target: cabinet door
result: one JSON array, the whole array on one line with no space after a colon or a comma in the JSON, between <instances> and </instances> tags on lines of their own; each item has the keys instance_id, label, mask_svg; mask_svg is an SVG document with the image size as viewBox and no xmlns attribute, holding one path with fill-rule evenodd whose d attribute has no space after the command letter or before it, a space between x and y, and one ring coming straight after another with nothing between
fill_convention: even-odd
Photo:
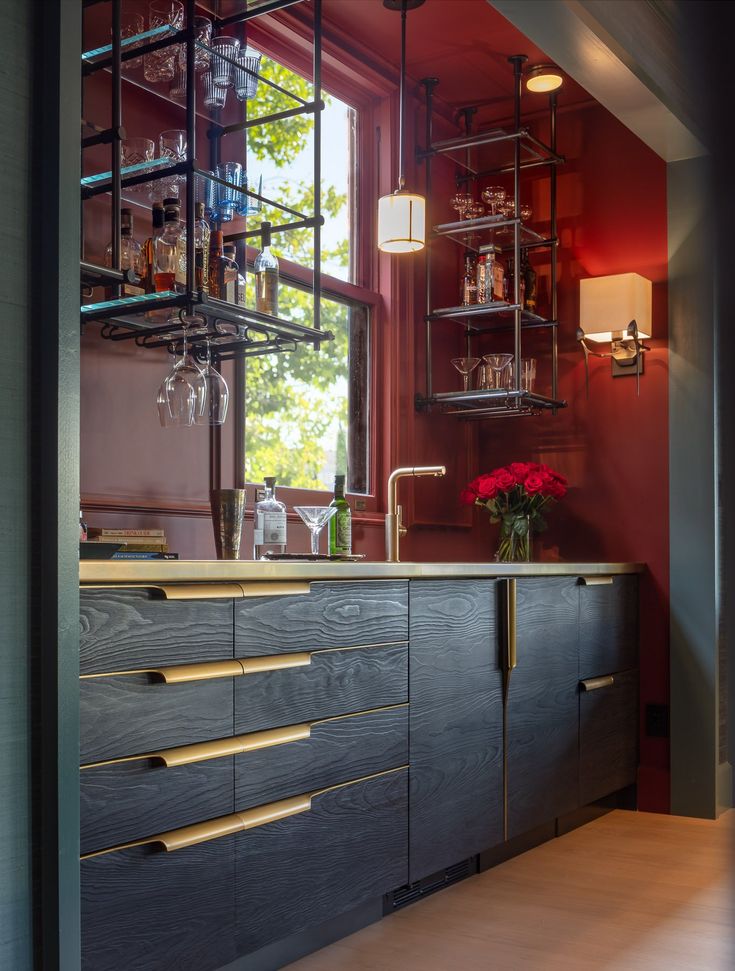
<instances>
[{"instance_id":1,"label":"cabinet door","mask_svg":"<svg viewBox=\"0 0 735 971\"><path fill-rule=\"evenodd\" d=\"M580 804L585 805L636 782L638 758L638 670L633 670L581 682L580 699L580 765L579 772Z\"/></svg>"},{"instance_id":2,"label":"cabinet door","mask_svg":"<svg viewBox=\"0 0 735 971\"><path fill-rule=\"evenodd\" d=\"M638 666L638 577L631 575L616 575L605 579L610 582L585 584L584 577L580 579L579 593L580 605L580 653L579 678L583 679L632 669Z\"/></svg>"},{"instance_id":3,"label":"cabinet door","mask_svg":"<svg viewBox=\"0 0 735 971\"><path fill-rule=\"evenodd\" d=\"M507 762L508 786L507 825L509 839L577 808L578 748L578 587L576 578L537 578L517 581L517 667L511 672L507 714Z\"/></svg>"},{"instance_id":4,"label":"cabinet door","mask_svg":"<svg viewBox=\"0 0 735 971\"><path fill-rule=\"evenodd\" d=\"M409 650L410 722L410 881L414 881L494 845L502 841L502 700L496 628L495 587L493 581L456 580L449 581L420 580L410 582L410 646Z\"/></svg>"}]
</instances>

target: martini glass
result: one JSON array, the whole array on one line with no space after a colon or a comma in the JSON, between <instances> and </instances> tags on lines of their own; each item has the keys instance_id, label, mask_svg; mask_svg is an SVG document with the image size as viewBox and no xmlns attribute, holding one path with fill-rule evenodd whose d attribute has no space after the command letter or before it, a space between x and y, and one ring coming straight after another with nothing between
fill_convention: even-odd
<instances>
[{"instance_id":1,"label":"martini glass","mask_svg":"<svg viewBox=\"0 0 735 971\"><path fill-rule=\"evenodd\" d=\"M326 523L330 520L337 510L337 506L294 506L295 510L309 530L311 535L311 555L315 556L319 556L319 536L322 529Z\"/></svg>"},{"instance_id":2,"label":"martini glass","mask_svg":"<svg viewBox=\"0 0 735 971\"><path fill-rule=\"evenodd\" d=\"M469 391L469 383L471 374L480 362L480 358L467 357L456 358L451 360L452 365L458 370L463 377L464 386L463 391Z\"/></svg>"},{"instance_id":3,"label":"martini glass","mask_svg":"<svg viewBox=\"0 0 735 971\"><path fill-rule=\"evenodd\" d=\"M508 367L514 359L512 354L503 353L505 354L491 354L483 356L483 360L490 369L493 376L492 387L496 389L500 389L504 387L505 383L503 380L503 373Z\"/></svg>"}]
</instances>

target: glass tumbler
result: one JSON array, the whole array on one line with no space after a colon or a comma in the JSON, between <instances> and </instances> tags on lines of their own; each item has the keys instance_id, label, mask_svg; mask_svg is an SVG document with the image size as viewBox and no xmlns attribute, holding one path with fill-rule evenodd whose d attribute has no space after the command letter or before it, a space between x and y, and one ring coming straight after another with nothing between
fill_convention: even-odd
<instances>
[{"instance_id":1,"label":"glass tumbler","mask_svg":"<svg viewBox=\"0 0 735 971\"><path fill-rule=\"evenodd\" d=\"M123 170L128 169L132 170L123 174L132 175L139 174L146 171L149 166L145 163L149 163L155 158L155 145L152 139L138 137L123 139L120 144L121 148L121 166ZM144 193L150 191L150 183L143 183L135 186L130 186L125 189L126 193Z\"/></svg>"},{"instance_id":2,"label":"glass tumbler","mask_svg":"<svg viewBox=\"0 0 735 971\"><path fill-rule=\"evenodd\" d=\"M258 83L258 73L262 55L257 51L249 47L244 51L240 51L236 59L239 66L234 69L234 88L238 100L243 101L253 98L256 94Z\"/></svg>"},{"instance_id":3,"label":"glass tumbler","mask_svg":"<svg viewBox=\"0 0 735 971\"><path fill-rule=\"evenodd\" d=\"M232 36L220 35L212 40L211 71L212 78L215 85L226 88L232 86L233 63L239 55L240 41Z\"/></svg>"},{"instance_id":4,"label":"glass tumbler","mask_svg":"<svg viewBox=\"0 0 735 971\"><path fill-rule=\"evenodd\" d=\"M235 188L217 184L217 205L220 221L230 221L240 205L243 198L247 199ZM243 176L241 163L230 162L217 165L215 173L217 177L230 183L234 186L241 186Z\"/></svg>"},{"instance_id":5,"label":"glass tumbler","mask_svg":"<svg viewBox=\"0 0 735 971\"><path fill-rule=\"evenodd\" d=\"M171 81L174 77L177 51L176 47L169 47L144 55L144 76L147 81L152 82ZM168 26L172 32L182 29L184 24L184 8L180 0L153 0L149 6L149 28L153 29L157 27Z\"/></svg>"},{"instance_id":6,"label":"glass tumbler","mask_svg":"<svg viewBox=\"0 0 735 971\"><path fill-rule=\"evenodd\" d=\"M203 91L204 91L203 101L204 107L210 110L218 110L224 108L226 100L227 88L218 86L215 82L211 71L207 71L202 76Z\"/></svg>"},{"instance_id":7,"label":"glass tumbler","mask_svg":"<svg viewBox=\"0 0 735 971\"><path fill-rule=\"evenodd\" d=\"M165 165L173 165L185 161L187 157L187 136L185 130L170 130L159 133L159 157L167 159ZM167 194L178 195L178 185L185 182L185 174L171 175L163 181L163 187Z\"/></svg>"},{"instance_id":8,"label":"glass tumbler","mask_svg":"<svg viewBox=\"0 0 735 971\"><path fill-rule=\"evenodd\" d=\"M241 194L236 206L236 210L239 214L247 216L256 214L262 210L262 201L251 196ZM262 174L258 175L250 173L243 167L241 175L241 187L262 196L262 185L263 179Z\"/></svg>"},{"instance_id":9,"label":"glass tumbler","mask_svg":"<svg viewBox=\"0 0 735 971\"><path fill-rule=\"evenodd\" d=\"M144 32L145 28L143 15L129 14L121 14L121 40L124 41L128 38L132 38ZM143 57L136 57L122 61L121 67L123 71L129 71L140 68L143 63ZM140 46L144 42L138 41L126 44L122 43L122 52L124 53L132 50Z\"/></svg>"},{"instance_id":10,"label":"glass tumbler","mask_svg":"<svg viewBox=\"0 0 735 971\"><path fill-rule=\"evenodd\" d=\"M210 18L202 16L194 17L195 37L197 43L209 48L211 43L213 25ZM210 63L210 51L199 46L195 46L195 72L200 73L209 69ZM178 50L178 66L185 71L187 60L187 49L186 44L180 44Z\"/></svg>"}]
</instances>

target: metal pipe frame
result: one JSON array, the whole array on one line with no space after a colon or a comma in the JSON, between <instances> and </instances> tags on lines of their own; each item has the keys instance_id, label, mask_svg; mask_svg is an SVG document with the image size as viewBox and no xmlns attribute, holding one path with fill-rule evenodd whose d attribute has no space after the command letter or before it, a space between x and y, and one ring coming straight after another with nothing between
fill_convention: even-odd
<instances>
[{"instance_id":1,"label":"metal pipe frame","mask_svg":"<svg viewBox=\"0 0 735 971\"><path fill-rule=\"evenodd\" d=\"M516 306L514 312L514 356L515 360L514 375L514 389L520 396L521 388L522 328L521 292L520 287L521 228L520 221L520 198L521 148L520 137L514 141L514 233L513 254L514 264L513 287L513 302ZM513 65L514 75L514 128L518 134L521 128L522 66L527 59L525 55L513 55L509 59ZM518 406L520 398L513 403Z\"/></svg>"},{"instance_id":2,"label":"metal pipe frame","mask_svg":"<svg viewBox=\"0 0 735 971\"><path fill-rule=\"evenodd\" d=\"M318 332L321 328L321 228L322 224L321 205L321 168L322 122L321 110L314 113L314 158L313 162L314 174L314 255L313 278L313 326ZM313 103L322 104L322 0L313 0ZM316 350L320 345L316 343Z\"/></svg>"},{"instance_id":3,"label":"metal pipe frame","mask_svg":"<svg viewBox=\"0 0 735 971\"><path fill-rule=\"evenodd\" d=\"M213 21L218 30L219 29L238 23L243 23L251 19L270 13L304 2L304 0L271 0L270 3L260 5L258 8L238 14L235 14L225 18L218 18Z\"/></svg>"},{"instance_id":4,"label":"metal pipe frame","mask_svg":"<svg viewBox=\"0 0 735 971\"><path fill-rule=\"evenodd\" d=\"M122 127L121 46L121 0L113 0L112 5L112 98L111 129L118 135L111 140L111 181L112 203L111 233L112 247L112 267L121 270L121 159L119 134ZM119 296L120 286L114 283L112 290L114 295Z\"/></svg>"},{"instance_id":5,"label":"metal pipe frame","mask_svg":"<svg viewBox=\"0 0 735 971\"><path fill-rule=\"evenodd\" d=\"M552 240L551 255L551 316L556 321L558 312L557 301L557 280L558 240L557 209L557 171L556 166L551 166L550 177L550 235ZM554 327L552 331L551 339L552 345L552 398L556 400L558 393L558 328ZM557 142L557 91L550 92L549 101L550 123L550 139L552 151L556 152ZM553 414L557 414L557 409L553 407Z\"/></svg>"},{"instance_id":6,"label":"metal pipe frame","mask_svg":"<svg viewBox=\"0 0 735 971\"><path fill-rule=\"evenodd\" d=\"M425 392L427 397L431 397L433 391L432 342L432 330L429 317L432 313L432 261L433 249L430 234L427 233L425 247L425 301L426 313L425 336ZM425 90L425 143L427 150L431 146L433 134L433 92L439 82L437 78L424 78L421 82ZM424 160L425 166L425 176L426 220L427 225L431 227L431 155L427 153Z\"/></svg>"}]
</instances>

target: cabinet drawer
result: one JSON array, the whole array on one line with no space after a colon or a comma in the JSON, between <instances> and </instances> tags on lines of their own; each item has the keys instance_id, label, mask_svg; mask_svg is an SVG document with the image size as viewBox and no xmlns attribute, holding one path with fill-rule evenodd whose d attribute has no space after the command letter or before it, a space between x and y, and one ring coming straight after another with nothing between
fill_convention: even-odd
<instances>
[{"instance_id":1,"label":"cabinet drawer","mask_svg":"<svg viewBox=\"0 0 735 971\"><path fill-rule=\"evenodd\" d=\"M280 597L249 598L235 604L235 657L243 657L282 652L295 652L325 648L347 647L407 640L408 634L408 586L406 581L371 581L361 582L313 583L309 594Z\"/></svg>"},{"instance_id":2,"label":"cabinet drawer","mask_svg":"<svg viewBox=\"0 0 735 971\"><path fill-rule=\"evenodd\" d=\"M80 682L80 759L83 764L150 752L157 749L188 744L231 735L233 722L233 690L231 677L173 684L157 683L152 674L138 673L127 675L82 678Z\"/></svg>"},{"instance_id":3,"label":"cabinet drawer","mask_svg":"<svg viewBox=\"0 0 735 971\"><path fill-rule=\"evenodd\" d=\"M407 644L396 644L388 646L316 652L303 658L309 662L299 666L249 674L235 679L234 706L235 733L239 734L403 703L407 701Z\"/></svg>"},{"instance_id":4,"label":"cabinet drawer","mask_svg":"<svg viewBox=\"0 0 735 971\"><path fill-rule=\"evenodd\" d=\"M628 575L614 575L611 583L587 585L582 583L579 588L580 604L580 655L579 678L583 679L618 671L624 671L638 666L638 577Z\"/></svg>"},{"instance_id":5,"label":"cabinet drawer","mask_svg":"<svg viewBox=\"0 0 735 971\"><path fill-rule=\"evenodd\" d=\"M146 837L159 832L189 825L201 820L233 812L233 755L201 762L167 767L160 758L154 758L103 764L82 769L80 775L81 851L86 854Z\"/></svg>"},{"instance_id":6,"label":"cabinet drawer","mask_svg":"<svg viewBox=\"0 0 735 971\"><path fill-rule=\"evenodd\" d=\"M220 660L233 657L233 600L168 601L156 598L147 590L82 589L80 595L80 674L123 671L161 665Z\"/></svg>"},{"instance_id":7,"label":"cabinet drawer","mask_svg":"<svg viewBox=\"0 0 735 971\"><path fill-rule=\"evenodd\" d=\"M407 882L407 772L403 770L341 787L314 797L309 811L236 835L236 900L238 953L249 953L279 939L322 922Z\"/></svg>"},{"instance_id":8,"label":"cabinet drawer","mask_svg":"<svg viewBox=\"0 0 735 971\"><path fill-rule=\"evenodd\" d=\"M408 705L399 707L345 716L295 727L308 732L308 736L270 747L247 751L235 757L235 804L239 810L267 802L276 801L303 792L326 787L408 764ZM291 729L291 738L299 734Z\"/></svg>"},{"instance_id":9,"label":"cabinet drawer","mask_svg":"<svg viewBox=\"0 0 735 971\"><path fill-rule=\"evenodd\" d=\"M212 971L234 960L234 836L225 837L169 853L147 846L133 847L81 860L81 878L82 970L90 971Z\"/></svg>"},{"instance_id":10,"label":"cabinet drawer","mask_svg":"<svg viewBox=\"0 0 735 971\"><path fill-rule=\"evenodd\" d=\"M601 686L580 692L580 763L579 774L580 804L584 805L636 782L638 759L638 670L631 670L598 680Z\"/></svg>"}]
</instances>

